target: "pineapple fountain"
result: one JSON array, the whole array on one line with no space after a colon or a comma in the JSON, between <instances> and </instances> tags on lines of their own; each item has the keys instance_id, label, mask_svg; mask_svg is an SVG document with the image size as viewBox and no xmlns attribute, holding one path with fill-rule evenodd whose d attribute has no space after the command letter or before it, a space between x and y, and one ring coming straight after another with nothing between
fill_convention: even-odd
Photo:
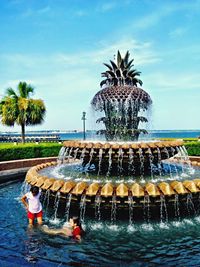
<instances>
[{"instance_id":1,"label":"pineapple fountain","mask_svg":"<svg viewBox=\"0 0 200 267\"><path fill-rule=\"evenodd\" d=\"M56 214L59 209L68 216L71 209L75 206L79 207L82 220L86 210L99 219L106 213L111 214L111 220L116 220L117 216L127 214L130 221L146 216L147 218L159 216L178 216L186 211L195 209L198 204L200 188L200 180L190 173L195 172L190 163L182 141L139 141L140 134L148 134L145 129L140 128L142 123L148 122L145 113L151 105L152 101L148 93L137 86L142 86L142 82L139 78L140 72L133 68L133 59L129 60L130 55L128 51L123 58L118 50L116 62L112 61L108 64L103 64L109 69L102 73L104 80L100 83L101 89L94 97L91 103L94 110L99 111L104 115L96 121L104 125L103 129L99 130L97 134L105 136L106 141L65 141L60 151L57 162L41 164L31 168L26 175L26 182L31 185L35 185L43 189L44 200L56 207Z\"/></svg>"}]
</instances>

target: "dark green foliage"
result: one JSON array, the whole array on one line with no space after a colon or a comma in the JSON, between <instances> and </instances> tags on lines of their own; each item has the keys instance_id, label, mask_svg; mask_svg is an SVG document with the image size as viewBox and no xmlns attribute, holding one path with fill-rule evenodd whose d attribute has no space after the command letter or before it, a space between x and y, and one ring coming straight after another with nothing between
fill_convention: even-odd
<instances>
[{"instance_id":1,"label":"dark green foliage","mask_svg":"<svg viewBox=\"0 0 200 267\"><path fill-rule=\"evenodd\" d=\"M57 143L45 143L37 144L33 143L35 144L20 144L16 145L12 144L0 144L0 161L4 161L21 159L36 158L45 157L49 157L58 156L59 151L62 145Z\"/></svg>"},{"instance_id":2,"label":"dark green foliage","mask_svg":"<svg viewBox=\"0 0 200 267\"><path fill-rule=\"evenodd\" d=\"M111 60L110 61L111 65L104 63L104 64L108 69L108 70L102 73L102 78L103 77L107 78L103 80L100 84L100 86L107 85L113 86L122 85L128 85L137 86L137 84L141 85L142 87L142 81L136 77L141 75L140 74L142 73L136 70L131 68L135 65L131 63L135 60L133 59L129 61L129 57L130 55L129 51L127 51L125 56L123 59L119 51L117 53L117 61L116 63Z\"/></svg>"},{"instance_id":3,"label":"dark green foliage","mask_svg":"<svg viewBox=\"0 0 200 267\"><path fill-rule=\"evenodd\" d=\"M189 156L200 156L200 142L196 141L198 142L188 142L184 144L188 152Z\"/></svg>"},{"instance_id":4,"label":"dark green foliage","mask_svg":"<svg viewBox=\"0 0 200 267\"><path fill-rule=\"evenodd\" d=\"M154 138L154 140L170 141L171 141L179 139L183 140L185 142L194 142L198 141L198 138L183 138L179 137L181 138Z\"/></svg>"},{"instance_id":5,"label":"dark green foliage","mask_svg":"<svg viewBox=\"0 0 200 267\"><path fill-rule=\"evenodd\" d=\"M186 142L194 142L198 141L198 138L183 138L183 141Z\"/></svg>"},{"instance_id":6,"label":"dark green foliage","mask_svg":"<svg viewBox=\"0 0 200 267\"><path fill-rule=\"evenodd\" d=\"M17 87L17 93L12 88L8 88L4 97L0 102L0 118L3 125L12 126L16 124L21 126L21 132L22 142L25 143L25 126L30 125L35 125L40 124L43 122L46 110L44 103L41 99L34 99L30 98L30 94L34 92L34 88L30 85L25 82L20 82Z\"/></svg>"}]
</instances>

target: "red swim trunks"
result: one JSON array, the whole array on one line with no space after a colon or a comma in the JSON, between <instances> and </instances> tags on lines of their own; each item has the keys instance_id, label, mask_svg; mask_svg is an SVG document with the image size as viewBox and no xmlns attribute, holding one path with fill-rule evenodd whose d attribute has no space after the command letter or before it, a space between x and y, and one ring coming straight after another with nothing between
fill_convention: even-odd
<instances>
[{"instance_id":1,"label":"red swim trunks","mask_svg":"<svg viewBox=\"0 0 200 267\"><path fill-rule=\"evenodd\" d=\"M41 210L39 213L31 213L29 210L27 214L28 219L30 219L34 220L35 218L42 217L43 213Z\"/></svg>"},{"instance_id":2,"label":"red swim trunks","mask_svg":"<svg viewBox=\"0 0 200 267\"><path fill-rule=\"evenodd\" d=\"M79 226L75 228L72 232L73 239L74 238L76 238L79 234L81 237L82 232L81 228Z\"/></svg>"}]
</instances>

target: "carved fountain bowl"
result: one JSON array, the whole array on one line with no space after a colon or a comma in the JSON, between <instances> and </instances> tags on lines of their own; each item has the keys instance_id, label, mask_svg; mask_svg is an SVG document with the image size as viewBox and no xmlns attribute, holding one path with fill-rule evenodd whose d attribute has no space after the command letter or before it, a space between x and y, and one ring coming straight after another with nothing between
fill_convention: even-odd
<instances>
[{"instance_id":1,"label":"carved fountain bowl","mask_svg":"<svg viewBox=\"0 0 200 267\"><path fill-rule=\"evenodd\" d=\"M99 91L94 97L91 103L92 103L92 105L98 109L98 108L103 109L103 103L107 102L108 101L112 102L113 101L121 101L119 100L125 101L128 99L132 101L139 101L148 105L152 103L152 101L148 93L142 89L137 87L124 85L122 86L109 86Z\"/></svg>"},{"instance_id":2,"label":"carved fountain bowl","mask_svg":"<svg viewBox=\"0 0 200 267\"><path fill-rule=\"evenodd\" d=\"M141 168L142 163L145 173L148 173L151 168L150 164L157 164L164 160L174 156L179 152L179 148L183 146L183 141L170 141L166 142L162 141L142 142L110 142L70 141L65 141L63 144L66 150L66 156L68 155L70 158L79 159L81 158L84 166L88 164L90 165L94 164L98 173L99 164L101 167L101 173L107 174L109 167L109 163L112 162L112 167L109 171L114 174L118 174L118 169L120 159L122 166L122 172L119 174L128 174L130 167L130 163L134 166L135 172L138 174Z\"/></svg>"},{"instance_id":3,"label":"carved fountain bowl","mask_svg":"<svg viewBox=\"0 0 200 267\"><path fill-rule=\"evenodd\" d=\"M80 158L78 160L78 150L86 149L90 154L92 149L96 149L98 154L100 149L107 150L112 148L115 154L119 149L123 149L125 155L132 148L137 155L138 150L141 148L144 155L150 147L154 156L159 147L161 151L165 148L170 150L170 146L175 150L182 146L182 142L161 142L135 143L91 142L68 141L63 144L70 152L67 157L69 156L64 164L58 165L57 162L47 163L41 164L31 168L26 175L26 182L31 185L35 185L41 188L44 192L49 191L54 195L59 192L65 201L70 193L73 197L73 200L78 203L83 196L86 196L88 202L94 207L97 202L98 197L108 205L112 205L114 196L116 200L122 208L127 208L131 198L134 203L135 207L143 207L144 203L144 198L147 197L151 199L150 204L155 205L159 202L162 196L166 196L166 201L168 201L174 205L175 196L178 195L182 198L187 198L187 196L192 194L195 198L199 199L200 189L200 173L198 166L197 168L198 171L191 176L188 172L186 176L177 176L176 173L171 176L169 174L159 177L159 174L153 178L144 176L142 181L141 176L137 177L133 175L131 180L129 176L108 176L104 174L89 175L88 173L81 172L76 168L80 168ZM186 163L180 164L176 158L172 158L170 163L176 166L176 170L178 175L178 166L183 169L188 167ZM66 167L68 168L68 173L64 174L61 170ZM77 172L72 173L75 166ZM198 162L193 165L199 166ZM79 157L83 156L82 152Z\"/></svg>"}]
</instances>

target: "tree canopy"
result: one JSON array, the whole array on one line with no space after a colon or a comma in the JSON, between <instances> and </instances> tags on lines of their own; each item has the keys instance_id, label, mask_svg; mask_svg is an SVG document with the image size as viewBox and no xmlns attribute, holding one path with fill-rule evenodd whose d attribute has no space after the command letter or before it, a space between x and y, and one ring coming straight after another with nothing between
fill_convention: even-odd
<instances>
[{"instance_id":1,"label":"tree canopy","mask_svg":"<svg viewBox=\"0 0 200 267\"><path fill-rule=\"evenodd\" d=\"M0 102L0 115L1 121L3 125L12 126L16 124L21 126L22 138L22 142L25 143L25 126L41 124L43 122L46 110L43 100L39 99L34 99L30 97L34 92L34 87L33 87L25 82L19 82L16 92L13 88L7 88L6 94Z\"/></svg>"}]
</instances>

